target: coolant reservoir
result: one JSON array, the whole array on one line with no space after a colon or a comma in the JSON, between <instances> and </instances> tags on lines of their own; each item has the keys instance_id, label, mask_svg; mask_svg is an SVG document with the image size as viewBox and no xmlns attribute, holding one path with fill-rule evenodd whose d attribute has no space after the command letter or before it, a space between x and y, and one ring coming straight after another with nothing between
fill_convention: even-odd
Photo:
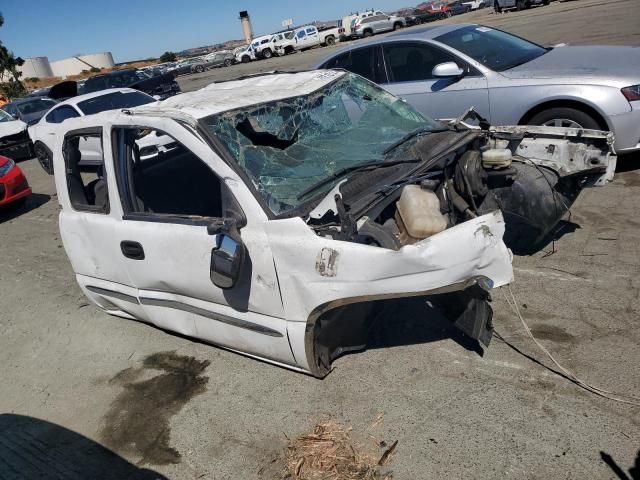
<instances>
[{"instance_id":1,"label":"coolant reservoir","mask_svg":"<svg viewBox=\"0 0 640 480\"><path fill-rule=\"evenodd\" d=\"M482 163L485 168L505 168L510 166L512 161L512 153L510 149L504 148L488 149L482 153Z\"/></svg>"},{"instance_id":2,"label":"coolant reservoir","mask_svg":"<svg viewBox=\"0 0 640 480\"><path fill-rule=\"evenodd\" d=\"M417 185L408 185L403 188L400 198L397 203L396 220L400 234L400 240L402 244L411 244L445 230L447 226L447 221L440 211L440 205L439 200L436 194Z\"/></svg>"}]
</instances>

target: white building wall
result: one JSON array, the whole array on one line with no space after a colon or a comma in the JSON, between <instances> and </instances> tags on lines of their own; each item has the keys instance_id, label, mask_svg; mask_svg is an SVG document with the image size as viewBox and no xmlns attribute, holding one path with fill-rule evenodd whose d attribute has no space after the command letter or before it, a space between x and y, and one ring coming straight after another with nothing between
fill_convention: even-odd
<instances>
[{"instance_id":1,"label":"white building wall","mask_svg":"<svg viewBox=\"0 0 640 480\"><path fill-rule=\"evenodd\" d=\"M105 52L96 54L82 55L77 57L73 57L53 62L50 64L54 76L65 77L78 74L85 70L90 70L91 67L102 68L110 68L115 66L111 52Z\"/></svg>"},{"instance_id":2,"label":"white building wall","mask_svg":"<svg viewBox=\"0 0 640 480\"><path fill-rule=\"evenodd\" d=\"M34 77L39 78L54 77L51 66L47 57L35 57L26 59L23 65L17 68L22 72L22 79L30 78Z\"/></svg>"}]
</instances>

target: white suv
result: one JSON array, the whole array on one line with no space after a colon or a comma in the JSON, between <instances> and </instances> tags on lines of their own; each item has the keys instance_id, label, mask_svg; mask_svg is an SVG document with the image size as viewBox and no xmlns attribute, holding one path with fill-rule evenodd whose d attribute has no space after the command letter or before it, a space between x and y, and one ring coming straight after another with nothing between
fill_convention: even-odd
<instances>
[{"instance_id":1,"label":"white suv","mask_svg":"<svg viewBox=\"0 0 640 480\"><path fill-rule=\"evenodd\" d=\"M351 28L351 35L354 37L368 37L376 34L399 29L406 26L406 18L389 15L382 12L375 12L373 15L357 18L353 20Z\"/></svg>"}]
</instances>

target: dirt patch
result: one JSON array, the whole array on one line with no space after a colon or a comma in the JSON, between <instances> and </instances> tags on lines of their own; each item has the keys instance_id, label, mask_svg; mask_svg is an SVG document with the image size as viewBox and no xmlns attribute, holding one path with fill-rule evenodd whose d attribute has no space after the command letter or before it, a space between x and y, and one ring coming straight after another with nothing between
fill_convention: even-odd
<instances>
[{"instance_id":1,"label":"dirt patch","mask_svg":"<svg viewBox=\"0 0 640 480\"><path fill-rule=\"evenodd\" d=\"M537 325L531 329L532 334L538 339L549 340L560 343L571 343L575 341L575 336L571 335L561 328L553 325Z\"/></svg>"},{"instance_id":2,"label":"dirt patch","mask_svg":"<svg viewBox=\"0 0 640 480\"><path fill-rule=\"evenodd\" d=\"M121 371L112 378L111 382L122 386L123 390L112 403L104 419L105 424L100 435L105 445L115 451L133 456L140 457L139 463L161 465L180 462L181 456L179 452L170 446L170 433L169 420L194 396L204 392L209 378L202 374L210 362L206 360L200 361L192 357L178 355L174 352L161 352L146 357L140 367L130 368ZM144 380L137 380L149 371L159 371L164 372Z\"/></svg>"},{"instance_id":3,"label":"dirt patch","mask_svg":"<svg viewBox=\"0 0 640 480\"><path fill-rule=\"evenodd\" d=\"M280 458L276 457L269 462L271 468L264 468L259 472L260 478L268 478L263 475L272 475L265 470L273 470L273 464L283 463L282 479L307 480L329 479L334 480L389 480L393 478L392 473L383 471L393 458L398 442L396 441L389 444L373 435L372 431L382 423L382 413L359 439L350 426L346 426L331 418L326 418L316 424L311 431L289 441L285 451Z\"/></svg>"}]
</instances>

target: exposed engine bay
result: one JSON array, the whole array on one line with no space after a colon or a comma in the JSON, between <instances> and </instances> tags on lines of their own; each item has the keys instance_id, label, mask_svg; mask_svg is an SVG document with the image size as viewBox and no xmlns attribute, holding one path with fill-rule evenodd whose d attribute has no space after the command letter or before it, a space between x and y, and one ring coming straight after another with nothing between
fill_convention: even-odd
<instances>
[{"instance_id":1,"label":"exposed engine bay","mask_svg":"<svg viewBox=\"0 0 640 480\"><path fill-rule=\"evenodd\" d=\"M602 132L566 129L561 133L550 127L500 127L483 130L463 127L458 123L457 128L424 134L414 142L399 146L388 167L382 162L375 171L366 171L340 183L331 193L334 206L329 208L320 216L327 203L321 203L310 215L308 222L319 235L394 249L423 240L452 226L495 210L501 210L506 221L505 244L517 253L530 253L536 250L553 231L572 205L583 188L604 183L613 176L615 158L610 151L611 137ZM394 164L394 160L416 158L417 162Z\"/></svg>"}]
</instances>

